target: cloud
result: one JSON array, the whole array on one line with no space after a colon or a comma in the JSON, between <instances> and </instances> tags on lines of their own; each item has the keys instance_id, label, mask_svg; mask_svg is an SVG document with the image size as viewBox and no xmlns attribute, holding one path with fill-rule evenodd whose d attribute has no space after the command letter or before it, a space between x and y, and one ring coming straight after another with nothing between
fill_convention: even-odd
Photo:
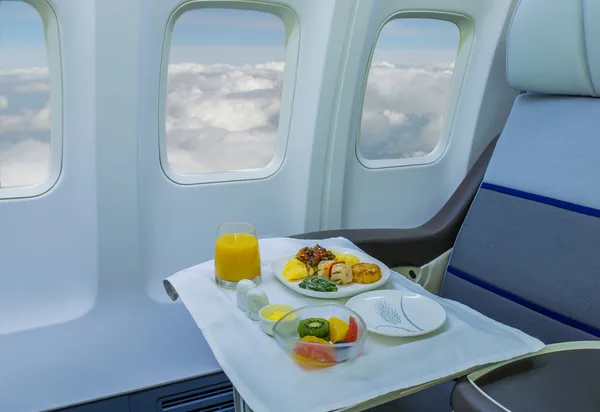
<instances>
[{"instance_id":1,"label":"cloud","mask_svg":"<svg viewBox=\"0 0 600 412\"><path fill-rule=\"evenodd\" d=\"M274 155L280 105L284 64L276 62L251 65L226 65L172 64L169 68L167 103L166 133L167 153L171 167L178 173L187 174L234 170L262 168L268 164Z\"/></svg>"},{"instance_id":2,"label":"cloud","mask_svg":"<svg viewBox=\"0 0 600 412\"><path fill-rule=\"evenodd\" d=\"M265 167L274 156L282 86L283 62L273 62L253 65L228 65L172 64L169 68L166 129L168 158L175 172L185 174ZM441 129L453 70L453 63L403 66L379 61L374 63L370 72L365 99L359 146L362 156L371 159L416 157L430 153L437 143Z\"/></svg>"},{"instance_id":3,"label":"cloud","mask_svg":"<svg viewBox=\"0 0 600 412\"><path fill-rule=\"evenodd\" d=\"M276 61L268 61L257 64L214 64L176 63L169 66L165 128L166 134L167 155L172 168L180 174L208 173L219 171L262 168L270 162L274 154L279 119L284 63ZM442 125L453 68L453 63L399 65L384 61L375 61L369 75L362 119L359 146L362 155L369 159L414 157L426 155L435 147ZM33 68L0 71L0 181L2 185L27 185L42 182L48 169L50 125L48 74L47 68Z\"/></svg>"},{"instance_id":4,"label":"cloud","mask_svg":"<svg viewBox=\"0 0 600 412\"><path fill-rule=\"evenodd\" d=\"M17 69L0 71L0 187L27 186L37 184L45 180L49 166L50 148L49 142L50 134L50 114L48 70L44 67L34 67L27 69Z\"/></svg>"},{"instance_id":5,"label":"cloud","mask_svg":"<svg viewBox=\"0 0 600 412\"><path fill-rule=\"evenodd\" d=\"M50 88L49 83L45 82L32 82L29 84L16 86L14 90L20 93L30 93L45 92L49 92Z\"/></svg>"},{"instance_id":6,"label":"cloud","mask_svg":"<svg viewBox=\"0 0 600 412\"><path fill-rule=\"evenodd\" d=\"M50 153L50 147L49 143L33 139L24 139L15 144L0 146L0 179L1 187L27 186L42 183L45 179L48 173Z\"/></svg>"},{"instance_id":7,"label":"cloud","mask_svg":"<svg viewBox=\"0 0 600 412\"><path fill-rule=\"evenodd\" d=\"M362 115L359 148L361 155L368 159L397 159L423 156L431 152L437 144L440 135L453 73L453 63L412 66L408 65L403 66L377 60L372 65L368 78Z\"/></svg>"},{"instance_id":8,"label":"cloud","mask_svg":"<svg viewBox=\"0 0 600 412\"><path fill-rule=\"evenodd\" d=\"M29 109L24 109L20 114L0 114L0 135L5 135L12 132L24 132L28 133L45 132L49 132L50 126L50 107L48 102L41 110L37 111Z\"/></svg>"}]
</instances>

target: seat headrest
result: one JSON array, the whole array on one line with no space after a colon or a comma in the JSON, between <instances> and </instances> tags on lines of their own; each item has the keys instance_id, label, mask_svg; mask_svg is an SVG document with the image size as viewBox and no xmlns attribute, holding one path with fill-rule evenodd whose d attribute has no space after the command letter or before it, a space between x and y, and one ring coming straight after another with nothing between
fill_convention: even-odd
<instances>
[{"instance_id":1,"label":"seat headrest","mask_svg":"<svg viewBox=\"0 0 600 412\"><path fill-rule=\"evenodd\" d=\"M513 88L524 91L552 94L600 97L600 0L521 0L514 13L509 30L507 45L507 70L508 82Z\"/></svg>"}]
</instances>

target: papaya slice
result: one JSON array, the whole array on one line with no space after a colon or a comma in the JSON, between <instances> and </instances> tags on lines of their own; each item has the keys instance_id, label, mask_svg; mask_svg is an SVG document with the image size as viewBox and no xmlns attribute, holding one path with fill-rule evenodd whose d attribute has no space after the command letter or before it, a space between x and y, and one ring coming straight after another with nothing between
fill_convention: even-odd
<instances>
[{"instance_id":1,"label":"papaya slice","mask_svg":"<svg viewBox=\"0 0 600 412\"><path fill-rule=\"evenodd\" d=\"M345 337L343 339L344 341L349 343L352 342L356 342L358 338L358 325L355 318L352 316L350 316L349 321L349 328L347 332Z\"/></svg>"},{"instance_id":2,"label":"papaya slice","mask_svg":"<svg viewBox=\"0 0 600 412\"><path fill-rule=\"evenodd\" d=\"M349 324L343 320L339 318L335 317L331 317L329 320L330 336L331 341L335 343L336 342L344 339L349 329Z\"/></svg>"},{"instance_id":3,"label":"papaya slice","mask_svg":"<svg viewBox=\"0 0 600 412\"><path fill-rule=\"evenodd\" d=\"M333 350L333 345L325 345L321 343L306 342L306 343L296 346L293 351L293 355L302 358L309 363L327 365L335 364L336 362Z\"/></svg>"}]
</instances>

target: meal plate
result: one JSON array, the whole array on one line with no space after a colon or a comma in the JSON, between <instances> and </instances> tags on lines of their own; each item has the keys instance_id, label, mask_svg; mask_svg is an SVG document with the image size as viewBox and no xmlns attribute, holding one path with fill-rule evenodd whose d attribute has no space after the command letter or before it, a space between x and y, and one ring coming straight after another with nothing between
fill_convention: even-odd
<instances>
[{"instance_id":1,"label":"meal plate","mask_svg":"<svg viewBox=\"0 0 600 412\"><path fill-rule=\"evenodd\" d=\"M378 334L387 336L410 337L423 335L435 331L443 325L447 316L445 309L437 302L425 296L410 291L394 290L373 291L351 298L345 305L359 314L365 322L369 331Z\"/></svg>"},{"instance_id":2,"label":"meal plate","mask_svg":"<svg viewBox=\"0 0 600 412\"><path fill-rule=\"evenodd\" d=\"M373 290L384 285L389 279L391 275L391 271L386 265L364 253L351 249L337 247L328 249L336 254L347 254L355 256L359 259L361 263L373 263L380 267L382 276L378 281L368 284L351 283L337 286L337 291L333 292L322 292L304 289L298 286L302 280L292 281L287 281L282 275L284 267L289 260L295 258L295 254L284 258L273 261L271 265L276 277L286 286L297 292L310 297L326 299L335 299L349 297L362 293Z\"/></svg>"}]
</instances>

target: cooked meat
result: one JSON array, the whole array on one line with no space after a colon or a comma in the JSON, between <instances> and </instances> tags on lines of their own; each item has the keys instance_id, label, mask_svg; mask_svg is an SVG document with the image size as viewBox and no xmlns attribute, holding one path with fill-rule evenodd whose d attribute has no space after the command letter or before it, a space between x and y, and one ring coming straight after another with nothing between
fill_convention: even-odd
<instances>
[{"instance_id":1,"label":"cooked meat","mask_svg":"<svg viewBox=\"0 0 600 412\"><path fill-rule=\"evenodd\" d=\"M348 264L336 262L331 266L330 273L330 280L337 284L347 284L353 282L353 273L352 269Z\"/></svg>"},{"instance_id":2,"label":"cooked meat","mask_svg":"<svg viewBox=\"0 0 600 412\"><path fill-rule=\"evenodd\" d=\"M335 254L322 247L317 244L315 247L304 247L296 254L296 258L303 262L307 267L308 270L313 269L313 273L316 272L319 263L324 260L331 260L335 259Z\"/></svg>"},{"instance_id":3,"label":"cooked meat","mask_svg":"<svg viewBox=\"0 0 600 412\"><path fill-rule=\"evenodd\" d=\"M331 265L335 263L337 261L331 260L324 260L326 261L321 261L318 265L317 275L328 278L330 277L330 273L329 269Z\"/></svg>"}]
</instances>

